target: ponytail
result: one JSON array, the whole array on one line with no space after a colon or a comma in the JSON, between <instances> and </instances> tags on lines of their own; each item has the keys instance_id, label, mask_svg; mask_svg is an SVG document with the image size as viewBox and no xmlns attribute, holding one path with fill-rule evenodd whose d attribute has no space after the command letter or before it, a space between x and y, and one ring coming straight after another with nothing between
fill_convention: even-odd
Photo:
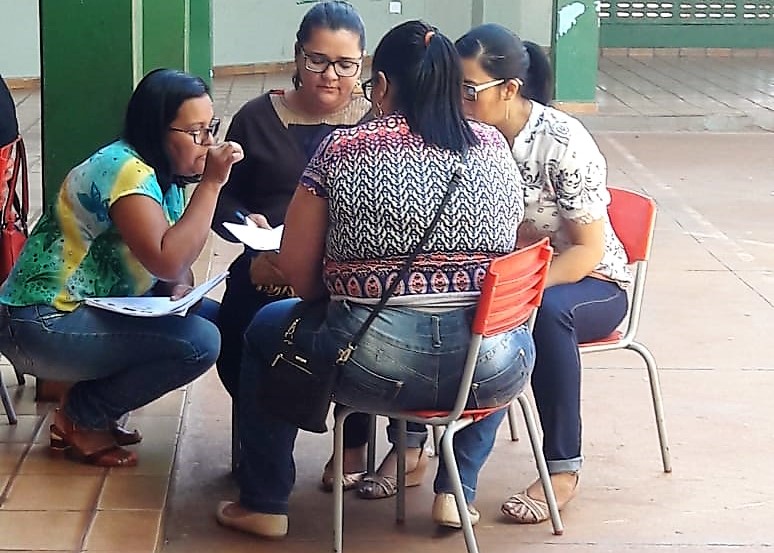
<instances>
[{"instance_id":1,"label":"ponytail","mask_svg":"<svg viewBox=\"0 0 774 553\"><path fill-rule=\"evenodd\" d=\"M530 41L524 41L523 44L529 59L529 65L521 92L522 96L528 99L533 100L545 105L551 102L553 95L553 79L552 70L549 60L544 51L540 46Z\"/></svg>"},{"instance_id":2,"label":"ponytail","mask_svg":"<svg viewBox=\"0 0 774 553\"><path fill-rule=\"evenodd\" d=\"M412 131L421 136L426 143L457 152L462 152L479 143L462 111L462 89L463 77L460 59L451 41L426 23L419 21L409 21L394 28L385 35L375 50L373 60L373 72L382 71L396 90L395 107L404 114Z\"/></svg>"},{"instance_id":3,"label":"ponytail","mask_svg":"<svg viewBox=\"0 0 774 553\"><path fill-rule=\"evenodd\" d=\"M417 68L414 91L405 86L399 89L399 93L405 91L403 102L405 114L412 129L423 138L426 143L461 152L477 141L462 111L462 98L461 93L462 73L458 55L451 41L443 35L437 33L429 37L426 50Z\"/></svg>"}]
</instances>

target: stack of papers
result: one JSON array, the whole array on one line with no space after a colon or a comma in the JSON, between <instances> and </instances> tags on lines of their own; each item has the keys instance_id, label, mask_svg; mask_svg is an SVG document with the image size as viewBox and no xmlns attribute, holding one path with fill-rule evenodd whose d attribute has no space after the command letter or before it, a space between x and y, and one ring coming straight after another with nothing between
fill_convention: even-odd
<instances>
[{"instance_id":1,"label":"stack of papers","mask_svg":"<svg viewBox=\"0 0 774 553\"><path fill-rule=\"evenodd\" d=\"M89 298L84 301L86 305L122 314L140 317L158 317L172 315L185 316L190 308L198 302L211 290L226 278L228 273L224 272L192 289L188 294L178 300L172 300L170 296L154 297L150 296L130 297L113 297Z\"/></svg>"},{"instance_id":2,"label":"stack of papers","mask_svg":"<svg viewBox=\"0 0 774 553\"><path fill-rule=\"evenodd\" d=\"M252 249L262 251L279 249L284 228L284 225L280 225L272 229L259 228L253 224L240 224L224 222L224 227L243 243Z\"/></svg>"}]
</instances>

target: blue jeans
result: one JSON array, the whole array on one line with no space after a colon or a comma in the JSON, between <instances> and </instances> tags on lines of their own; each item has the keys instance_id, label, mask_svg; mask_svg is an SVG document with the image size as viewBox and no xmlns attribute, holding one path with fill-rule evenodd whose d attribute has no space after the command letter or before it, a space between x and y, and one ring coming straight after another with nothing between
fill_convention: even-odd
<instances>
[{"instance_id":1,"label":"blue jeans","mask_svg":"<svg viewBox=\"0 0 774 553\"><path fill-rule=\"evenodd\" d=\"M132 317L82 305L73 312L63 312L49 306L8 307L8 317L0 332L0 348L18 371L44 378L75 383L69 391L64 408L67 415L75 424L87 429L107 429L124 414L138 408L195 379L213 365L220 349L220 335L212 320L216 314L219 303L205 298L196 312L183 317L175 315L155 318Z\"/></svg>"},{"instance_id":2,"label":"blue jeans","mask_svg":"<svg viewBox=\"0 0 774 553\"><path fill-rule=\"evenodd\" d=\"M336 401L352 406L390 409L449 409L454 402L470 338L470 325L473 309L462 309L436 314L431 314L403 308L386 308L374 322L347 364L342 367L335 395ZM270 364L279 347L295 300L285 300L267 305L257 314L246 333L240 386L239 419L242 436L243 455L239 473L242 505L250 510L267 513L286 514L295 476L293 451L297 428L263 409L257 404L255 391L260 384L261 371ZM511 332L483 340L469 407L490 407L507 402L522 390L529 380L534 358L534 344L525 326ZM333 359L336 351L346 343L368 315L369 308L344 302L330 303L325 321L317 329L300 323L295 332L295 343L314 358ZM469 502L474 500L478 474L492 449L497 428L504 414L500 411L462 430L454 440L462 482ZM434 488L437 493L452 491L446 467L441 461Z\"/></svg>"},{"instance_id":3,"label":"blue jeans","mask_svg":"<svg viewBox=\"0 0 774 553\"><path fill-rule=\"evenodd\" d=\"M532 386L544 433L543 448L550 473L574 472L580 470L582 464L580 400L581 394L581 361L577 344L606 337L620 324L626 314L628 303L627 293L615 283L590 277L586 277L577 283L558 285L546 289L538 312L533 334L537 353L532 380Z\"/></svg>"}]
</instances>

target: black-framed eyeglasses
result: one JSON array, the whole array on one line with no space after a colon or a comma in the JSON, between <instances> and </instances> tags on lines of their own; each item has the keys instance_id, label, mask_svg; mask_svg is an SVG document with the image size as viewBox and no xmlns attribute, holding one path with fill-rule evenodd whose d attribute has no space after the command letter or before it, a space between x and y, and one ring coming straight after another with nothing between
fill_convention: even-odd
<instances>
[{"instance_id":1,"label":"black-framed eyeglasses","mask_svg":"<svg viewBox=\"0 0 774 553\"><path fill-rule=\"evenodd\" d=\"M478 98L478 93L498 85L502 84L507 81L504 79L498 79L479 84L462 83L462 91L463 99L475 102Z\"/></svg>"},{"instance_id":2,"label":"black-framed eyeglasses","mask_svg":"<svg viewBox=\"0 0 774 553\"><path fill-rule=\"evenodd\" d=\"M372 78L362 82L361 87L362 92L365 99L370 102L372 101L372 96L374 83Z\"/></svg>"},{"instance_id":3,"label":"black-framed eyeglasses","mask_svg":"<svg viewBox=\"0 0 774 553\"><path fill-rule=\"evenodd\" d=\"M214 140L217 136L220 126L221 121L217 118L213 118L209 126L198 129L183 129L172 127L168 129L172 131L184 133L191 136L195 144L201 145L210 140Z\"/></svg>"},{"instance_id":4,"label":"black-framed eyeglasses","mask_svg":"<svg viewBox=\"0 0 774 553\"><path fill-rule=\"evenodd\" d=\"M305 68L311 72L321 74L326 72L330 66L333 66L335 74L341 77L353 77L357 74L361 64L361 60L346 59L332 60L321 54L307 54L302 47L301 52L305 61Z\"/></svg>"}]
</instances>

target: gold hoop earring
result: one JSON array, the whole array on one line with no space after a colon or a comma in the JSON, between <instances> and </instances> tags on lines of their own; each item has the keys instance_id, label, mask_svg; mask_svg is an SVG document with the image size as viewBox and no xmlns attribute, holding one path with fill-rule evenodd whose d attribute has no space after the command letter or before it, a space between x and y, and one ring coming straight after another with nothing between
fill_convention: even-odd
<instances>
[{"instance_id":1,"label":"gold hoop earring","mask_svg":"<svg viewBox=\"0 0 774 553\"><path fill-rule=\"evenodd\" d=\"M384 112L382 108L381 103L375 103L374 105L374 109L375 113L378 118L382 118L384 116Z\"/></svg>"}]
</instances>

